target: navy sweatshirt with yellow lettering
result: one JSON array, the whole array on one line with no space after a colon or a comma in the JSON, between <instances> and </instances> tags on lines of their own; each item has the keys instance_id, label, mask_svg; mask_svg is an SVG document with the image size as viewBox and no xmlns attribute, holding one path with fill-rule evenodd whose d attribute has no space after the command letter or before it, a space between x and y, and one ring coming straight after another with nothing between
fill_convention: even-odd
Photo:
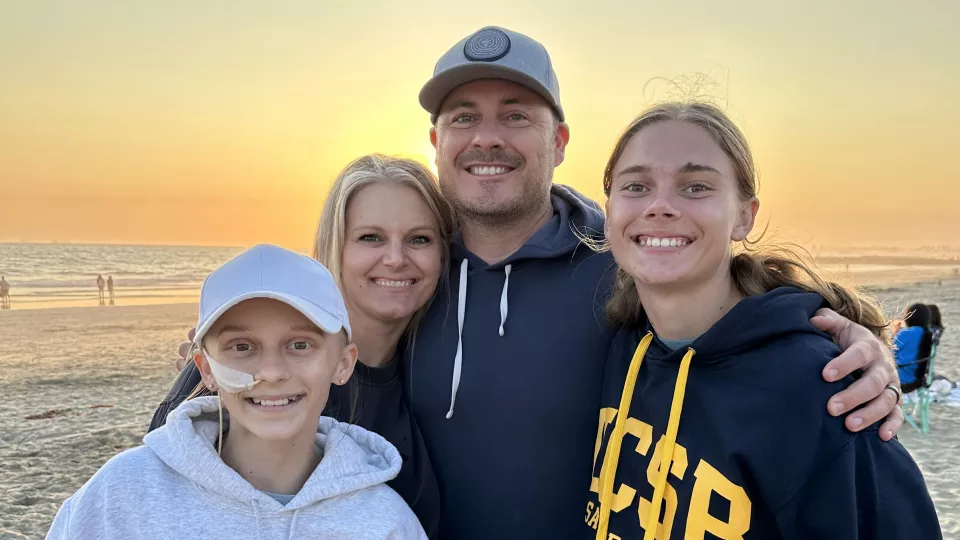
<instances>
[{"instance_id":1,"label":"navy sweatshirt with yellow lettering","mask_svg":"<svg viewBox=\"0 0 960 540\"><path fill-rule=\"evenodd\" d=\"M942 535L933 504L918 466L898 441L882 442L875 426L856 434L846 429L843 417L830 417L825 405L830 397L852 382L851 378L830 384L821 377L822 367L840 352L829 337L812 327L810 319L823 304L819 295L782 287L767 294L743 299L707 332L688 344L659 340L652 329L623 329L612 343L607 364L590 491L585 498L583 538L652 540L654 522L661 530L656 539L941 539Z\"/></svg>"}]
</instances>

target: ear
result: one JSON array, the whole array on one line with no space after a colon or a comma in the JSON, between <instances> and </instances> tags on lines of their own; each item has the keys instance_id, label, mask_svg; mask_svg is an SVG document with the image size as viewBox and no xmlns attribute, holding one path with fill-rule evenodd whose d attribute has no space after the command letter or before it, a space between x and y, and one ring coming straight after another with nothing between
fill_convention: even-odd
<instances>
[{"instance_id":1,"label":"ear","mask_svg":"<svg viewBox=\"0 0 960 540\"><path fill-rule=\"evenodd\" d=\"M759 201L755 196L747 201L741 202L736 224L733 229L731 236L731 240L736 241L742 241L746 239L754 226L759 207Z\"/></svg>"},{"instance_id":2,"label":"ear","mask_svg":"<svg viewBox=\"0 0 960 540\"><path fill-rule=\"evenodd\" d=\"M429 136L431 144L436 150L437 146L437 135L436 128L435 126L430 128L429 132Z\"/></svg>"},{"instance_id":3,"label":"ear","mask_svg":"<svg viewBox=\"0 0 960 540\"><path fill-rule=\"evenodd\" d=\"M340 384L340 381L345 381L349 380L353 373L358 356L358 351L357 347L354 343L350 343L343 348L340 360L335 371L333 381L334 384Z\"/></svg>"},{"instance_id":4,"label":"ear","mask_svg":"<svg viewBox=\"0 0 960 540\"><path fill-rule=\"evenodd\" d=\"M193 353L193 360L200 374L204 384L208 389L216 391L218 389L217 382L211 371L205 355L197 348Z\"/></svg>"},{"instance_id":5,"label":"ear","mask_svg":"<svg viewBox=\"0 0 960 540\"><path fill-rule=\"evenodd\" d=\"M610 204L610 200L608 196L604 204L604 212L605 216L604 223L604 235L608 240L610 235L609 224Z\"/></svg>"},{"instance_id":6,"label":"ear","mask_svg":"<svg viewBox=\"0 0 960 540\"><path fill-rule=\"evenodd\" d=\"M564 161L565 155L565 148L569 142L570 132L568 125L563 122L558 122L554 135L555 153L555 161L554 166L559 166Z\"/></svg>"}]
</instances>

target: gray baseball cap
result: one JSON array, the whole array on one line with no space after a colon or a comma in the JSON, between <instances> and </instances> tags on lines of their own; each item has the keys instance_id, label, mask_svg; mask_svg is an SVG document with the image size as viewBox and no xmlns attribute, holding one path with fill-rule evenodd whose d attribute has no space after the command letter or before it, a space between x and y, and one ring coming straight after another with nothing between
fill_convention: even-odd
<instances>
[{"instance_id":1,"label":"gray baseball cap","mask_svg":"<svg viewBox=\"0 0 960 540\"><path fill-rule=\"evenodd\" d=\"M525 35L504 28L491 26L481 29L462 40L445 53L436 64L433 77L423 86L419 94L419 102L430 114L434 122L443 101L452 90L468 82L483 79L502 79L522 85L540 94L554 109L560 120L564 122L564 115L560 102L558 80L548 53L542 44Z\"/></svg>"}]
</instances>

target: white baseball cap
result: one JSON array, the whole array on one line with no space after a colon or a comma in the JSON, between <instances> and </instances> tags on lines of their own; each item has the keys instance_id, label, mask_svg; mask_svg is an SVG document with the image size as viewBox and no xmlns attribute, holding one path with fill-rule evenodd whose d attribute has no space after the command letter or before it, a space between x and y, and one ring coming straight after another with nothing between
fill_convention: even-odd
<instances>
[{"instance_id":1,"label":"white baseball cap","mask_svg":"<svg viewBox=\"0 0 960 540\"><path fill-rule=\"evenodd\" d=\"M311 258L274 245L261 244L247 250L212 272L205 280L201 291L199 317L195 333L195 343L200 344L204 336L222 314L242 301L255 298L269 298L283 302L298 310L323 331L333 335L345 329L349 341L352 337L348 315L343 298L330 271L317 261Z\"/></svg>"}]
</instances>

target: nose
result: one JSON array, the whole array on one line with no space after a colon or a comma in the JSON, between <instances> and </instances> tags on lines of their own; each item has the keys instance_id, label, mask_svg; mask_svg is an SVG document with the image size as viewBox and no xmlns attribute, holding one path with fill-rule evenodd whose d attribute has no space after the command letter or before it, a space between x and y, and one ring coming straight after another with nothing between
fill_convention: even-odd
<instances>
[{"instance_id":1,"label":"nose","mask_svg":"<svg viewBox=\"0 0 960 540\"><path fill-rule=\"evenodd\" d=\"M386 247L383 256L383 264L388 267L394 269L400 268L404 266L406 262L406 255L402 241L391 241Z\"/></svg>"},{"instance_id":2,"label":"nose","mask_svg":"<svg viewBox=\"0 0 960 540\"><path fill-rule=\"evenodd\" d=\"M656 190L653 194L649 204L645 212L645 217L650 218L655 218L659 217L671 219L680 217L680 211L673 202L673 193L669 190Z\"/></svg>"},{"instance_id":3,"label":"nose","mask_svg":"<svg viewBox=\"0 0 960 540\"><path fill-rule=\"evenodd\" d=\"M290 375L287 362L282 349L269 348L261 351L258 358L259 362L258 370L254 377L265 382L278 382L288 379Z\"/></svg>"},{"instance_id":4,"label":"nose","mask_svg":"<svg viewBox=\"0 0 960 540\"><path fill-rule=\"evenodd\" d=\"M503 136L499 122L494 118L486 117L475 127L471 144L473 148L489 149L496 148L501 148L505 145Z\"/></svg>"}]
</instances>

